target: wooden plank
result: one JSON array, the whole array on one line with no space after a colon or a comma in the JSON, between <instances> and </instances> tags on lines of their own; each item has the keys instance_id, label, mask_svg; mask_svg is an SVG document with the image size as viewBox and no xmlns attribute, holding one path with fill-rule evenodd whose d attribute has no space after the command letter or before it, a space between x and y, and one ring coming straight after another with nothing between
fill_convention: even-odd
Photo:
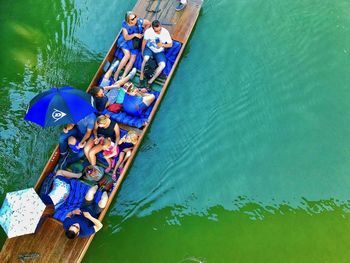
<instances>
[{"instance_id":1,"label":"wooden plank","mask_svg":"<svg viewBox=\"0 0 350 263\"><path fill-rule=\"evenodd\" d=\"M142 0L139 0L136 4L133 10L138 16L145 18L151 21L157 19L164 24L164 27L168 29L173 39L183 43L188 39L192 31L194 25L196 21L197 15L200 9L202 4L202 0L188 0L187 7L183 10L179 12L176 11L175 8L178 2L174 0L160 0L160 7L159 5L160 12L156 13L146 11L148 10L156 10L158 0L150 0L146 1Z\"/></svg>"}]
</instances>

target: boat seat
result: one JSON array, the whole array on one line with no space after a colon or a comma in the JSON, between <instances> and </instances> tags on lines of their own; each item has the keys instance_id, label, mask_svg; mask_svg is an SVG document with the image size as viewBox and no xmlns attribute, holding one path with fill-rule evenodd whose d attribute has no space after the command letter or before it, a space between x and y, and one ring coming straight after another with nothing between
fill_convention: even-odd
<instances>
[{"instance_id":1,"label":"boat seat","mask_svg":"<svg viewBox=\"0 0 350 263\"><path fill-rule=\"evenodd\" d=\"M163 74L166 78L168 76L176 59L178 54L181 49L182 45L180 42L173 40L173 46L170 48L165 48L165 55L167 59L166 66L163 71L161 77ZM140 51L136 56L136 60L134 66L139 70L141 69L142 59L142 55ZM118 59L122 59L124 55L123 54L122 50L118 47L117 49L114 56ZM118 42L119 41L115 42L118 43Z\"/></svg>"},{"instance_id":2,"label":"boat seat","mask_svg":"<svg viewBox=\"0 0 350 263\"><path fill-rule=\"evenodd\" d=\"M119 123L138 128L141 128L144 124L144 123L148 121L148 118L154 106L156 101L158 98L160 93L157 91L153 91L150 93L154 94L156 98L143 114L139 117L132 116L122 111L117 113L115 113L111 112L106 109L103 113L103 114L107 114L113 119Z\"/></svg>"}]
</instances>

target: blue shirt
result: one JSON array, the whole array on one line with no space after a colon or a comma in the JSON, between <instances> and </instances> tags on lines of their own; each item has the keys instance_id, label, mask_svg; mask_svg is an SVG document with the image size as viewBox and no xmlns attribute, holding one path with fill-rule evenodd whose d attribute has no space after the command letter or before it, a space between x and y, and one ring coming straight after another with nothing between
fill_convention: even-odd
<instances>
[{"instance_id":1,"label":"blue shirt","mask_svg":"<svg viewBox=\"0 0 350 263\"><path fill-rule=\"evenodd\" d=\"M77 123L78 130L79 130L82 135L86 135L85 134L87 131L87 129L91 129L91 131L94 127L96 119L96 115L93 113L91 113Z\"/></svg>"},{"instance_id":2,"label":"blue shirt","mask_svg":"<svg viewBox=\"0 0 350 263\"><path fill-rule=\"evenodd\" d=\"M75 215L71 217L67 217L63 222L63 226L65 230L68 230L72 224L78 223L80 226L79 237L87 237L95 233L94 225L93 222L88 219L82 214L80 215Z\"/></svg>"}]
</instances>

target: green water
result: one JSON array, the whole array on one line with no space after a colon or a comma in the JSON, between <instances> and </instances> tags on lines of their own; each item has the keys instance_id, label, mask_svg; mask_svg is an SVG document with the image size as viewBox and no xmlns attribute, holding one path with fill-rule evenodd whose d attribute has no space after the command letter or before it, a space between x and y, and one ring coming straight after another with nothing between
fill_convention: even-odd
<instances>
[{"instance_id":1,"label":"green water","mask_svg":"<svg viewBox=\"0 0 350 263\"><path fill-rule=\"evenodd\" d=\"M348 90L350 62L350 2L345 0L325 1L206 0L197 24L167 93L116 200L112 205L104 221L104 227L96 236L85 257L85 262L329 262L350 262L350 139L349 94ZM0 44L0 196L2 200L6 192L33 186L58 139L58 127L45 130L22 120L28 102L35 94L52 86L70 85L85 90L118 31L125 11L131 9L137 1L48 0L12 1L1 0L0 17L0 30L2 37ZM1 233L2 243L6 234Z\"/></svg>"}]
</instances>

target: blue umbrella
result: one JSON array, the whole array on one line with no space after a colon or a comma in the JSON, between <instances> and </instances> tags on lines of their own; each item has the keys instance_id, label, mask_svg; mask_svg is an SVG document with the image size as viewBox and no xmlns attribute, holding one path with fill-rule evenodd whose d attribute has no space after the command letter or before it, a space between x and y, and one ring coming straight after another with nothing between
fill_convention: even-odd
<instances>
[{"instance_id":1,"label":"blue umbrella","mask_svg":"<svg viewBox=\"0 0 350 263\"><path fill-rule=\"evenodd\" d=\"M37 95L31 100L26 114L24 119L35 123L43 127L56 126L71 123L76 123L88 115L96 111L93 98L90 94L74 88L66 86L61 88L52 88Z\"/></svg>"}]
</instances>

